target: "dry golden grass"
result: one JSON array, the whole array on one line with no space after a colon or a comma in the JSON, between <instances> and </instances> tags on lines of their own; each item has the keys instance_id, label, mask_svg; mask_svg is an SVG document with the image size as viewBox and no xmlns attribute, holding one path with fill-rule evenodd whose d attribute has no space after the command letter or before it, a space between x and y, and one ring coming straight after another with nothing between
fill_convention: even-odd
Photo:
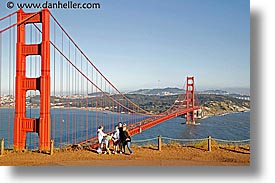
<instances>
[{"instance_id":1,"label":"dry golden grass","mask_svg":"<svg viewBox=\"0 0 275 183\"><path fill-rule=\"evenodd\" d=\"M77 166L86 165L101 165L100 162L107 161L111 166L114 162L117 165L123 164L127 166L136 165L142 165L142 161L147 165L151 163L153 165L175 165L179 166L190 165L224 165L237 166L242 165L248 166L250 163L250 145L235 146L228 144L220 145L214 143L211 153L207 151L207 143L204 141L183 146L175 142L173 142L163 145L160 152L157 145L149 144L145 146L133 145L132 148L134 152L134 155L122 154L97 154L95 149L72 148L68 149L55 149L52 156L44 152L40 153L37 151L33 152L31 151L19 152L21 151L5 150L4 156L0 157L0 165L22 166L43 165L62 165L66 166L71 165Z\"/></svg>"}]
</instances>

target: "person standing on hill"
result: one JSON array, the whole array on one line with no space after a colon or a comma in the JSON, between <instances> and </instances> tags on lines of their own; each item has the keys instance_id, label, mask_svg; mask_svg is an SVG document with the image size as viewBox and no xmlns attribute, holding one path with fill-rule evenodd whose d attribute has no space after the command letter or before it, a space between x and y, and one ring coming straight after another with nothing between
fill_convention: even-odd
<instances>
[{"instance_id":1,"label":"person standing on hill","mask_svg":"<svg viewBox=\"0 0 275 183\"><path fill-rule=\"evenodd\" d=\"M112 137L114 150L113 151L114 154L117 154L118 150L118 148L120 140L120 136L119 132L118 125L115 126L115 131L113 132L113 136Z\"/></svg>"},{"instance_id":2,"label":"person standing on hill","mask_svg":"<svg viewBox=\"0 0 275 183\"><path fill-rule=\"evenodd\" d=\"M119 139L120 139L118 144L119 148L120 154L122 153L122 148L123 144L122 143L122 139L124 139L125 138L123 132L123 126L122 122L119 122L118 125L119 135Z\"/></svg>"},{"instance_id":3,"label":"person standing on hill","mask_svg":"<svg viewBox=\"0 0 275 183\"><path fill-rule=\"evenodd\" d=\"M99 146L97 150L97 151L100 155L102 153L103 145L102 141L105 136L107 136L107 134L103 132L104 126L101 125L101 127L100 125L97 131L97 134L98 138Z\"/></svg>"},{"instance_id":4,"label":"person standing on hill","mask_svg":"<svg viewBox=\"0 0 275 183\"><path fill-rule=\"evenodd\" d=\"M127 124L123 125L123 131L122 135L123 133L123 138L120 140L122 140L123 152L124 153L126 153L126 145L129 151L131 156L133 154L133 150L131 148L131 138L128 130L126 125Z\"/></svg>"}]
</instances>

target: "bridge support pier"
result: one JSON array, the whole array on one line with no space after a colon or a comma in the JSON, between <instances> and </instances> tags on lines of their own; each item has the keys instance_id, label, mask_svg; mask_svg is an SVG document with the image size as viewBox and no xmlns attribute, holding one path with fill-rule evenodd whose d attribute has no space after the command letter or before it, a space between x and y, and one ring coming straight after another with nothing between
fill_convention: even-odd
<instances>
[{"instance_id":1,"label":"bridge support pier","mask_svg":"<svg viewBox=\"0 0 275 183\"><path fill-rule=\"evenodd\" d=\"M186 124L193 125L195 124L194 111L190 112L189 111L186 115Z\"/></svg>"},{"instance_id":2,"label":"bridge support pier","mask_svg":"<svg viewBox=\"0 0 275 183\"><path fill-rule=\"evenodd\" d=\"M195 125L195 121L191 121L193 122L186 122L187 125Z\"/></svg>"}]
</instances>

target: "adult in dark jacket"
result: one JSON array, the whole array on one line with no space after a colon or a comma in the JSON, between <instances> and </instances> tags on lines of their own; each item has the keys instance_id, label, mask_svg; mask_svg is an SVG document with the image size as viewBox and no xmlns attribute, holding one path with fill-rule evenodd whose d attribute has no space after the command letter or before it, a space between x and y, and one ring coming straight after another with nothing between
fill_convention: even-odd
<instances>
[{"instance_id":1,"label":"adult in dark jacket","mask_svg":"<svg viewBox=\"0 0 275 183\"><path fill-rule=\"evenodd\" d=\"M123 149L123 153L126 153L126 145L130 153L130 155L133 154L133 150L131 148L131 138L128 130L126 126L123 126L123 137L122 141Z\"/></svg>"},{"instance_id":2,"label":"adult in dark jacket","mask_svg":"<svg viewBox=\"0 0 275 183\"><path fill-rule=\"evenodd\" d=\"M123 126L122 122L120 122L118 123L119 137L119 141L118 146L119 144L119 149L120 153L122 153L122 149L123 145L122 143L124 138L125 140L125 137L123 131Z\"/></svg>"}]
</instances>

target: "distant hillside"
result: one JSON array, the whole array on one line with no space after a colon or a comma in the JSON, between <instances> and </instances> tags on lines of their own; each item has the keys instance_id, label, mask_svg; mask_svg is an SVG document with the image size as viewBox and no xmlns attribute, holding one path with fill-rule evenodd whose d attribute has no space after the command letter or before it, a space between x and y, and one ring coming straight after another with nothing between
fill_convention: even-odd
<instances>
[{"instance_id":1,"label":"distant hillside","mask_svg":"<svg viewBox=\"0 0 275 183\"><path fill-rule=\"evenodd\" d=\"M203 94L198 94L195 105L198 105L202 107L202 110L205 116L218 115L233 112L239 112L246 111L250 109L250 101L248 100L230 96L230 95ZM51 107L84 107L95 108L103 110L109 110L113 105L114 107L114 102L110 102L107 96L100 95L99 92L95 94L90 94L89 97L85 97L78 95L69 98L69 99L65 96L51 96ZM165 111L170 108L178 97L178 95L167 95L163 96L159 95L128 94L126 94L126 97L138 105L142 108L155 114L161 113ZM40 105L40 101L39 96L29 96L26 101L28 107L36 107ZM123 99L121 95L112 95L118 101ZM3 103L2 101L2 106L7 106L11 103ZM167 92L172 92L173 90L168 89ZM94 96L98 97L95 100ZM156 90L159 92L161 90Z\"/></svg>"},{"instance_id":2,"label":"distant hillside","mask_svg":"<svg viewBox=\"0 0 275 183\"><path fill-rule=\"evenodd\" d=\"M230 94L226 91L222 90L203 90L205 91L200 91L197 93L204 94L212 94L219 95L223 95Z\"/></svg>"},{"instance_id":3,"label":"distant hillside","mask_svg":"<svg viewBox=\"0 0 275 183\"><path fill-rule=\"evenodd\" d=\"M228 96L239 99L246 100L250 100L250 95L245 95L236 93L232 93L227 91L221 90L203 90L205 91L201 91L197 92L200 94L204 94L219 95Z\"/></svg>"},{"instance_id":4,"label":"distant hillside","mask_svg":"<svg viewBox=\"0 0 275 183\"><path fill-rule=\"evenodd\" d=\"M223 90L227 91L232 94L237 94L250 96L250 88L223 88Z\"/></svg>"},{"instance_id":5,"label":"distant hillside","mask_svg":"<svg viewBox=\"0 0 275 183\"><path fill-rule=\"evenodd\" d=\"M136 91L129 92L129 94L135 94L150 95L162 95L160 96L169 95L174 95L179 94L183 92L183 90L178 88L173 88L167 87L169 88L159 89L140 89Z\"/></svg>"},{"instance_id":6,"label":"distant hillside","mask_svg":"<svg viewBox=\"0 0 275 183\"><path fill-rule=\"evenodd\" d=\"M204 94L208 94L225 95L230 95L234 97L233 95L238 96L250 96L250 89L244 88L243 89L237 88L227 88L225 89L218 89L206 90L200 91L197 93Z\"/></svg>"},{"instance_id":7,"label":"distant hillside","mask_svg":"<svg viewBox=\"0 0 275 183\"><path fill-rule=\"evenodd\" d=\"M129 94L133 94L150 95L157 95L164 96L173 95L177 95L183 93L183 89L175 88L167 87L169 88L157 89L140 89L135 91L129 92L127 93ZM228 96L232 96L230 97L246 100L250 100L250 95L246 95L238 93L234 93L223 90L215 89L211 90L196 91L196 93L201 94L221 95Z\"/></svg>"}]
</instances>

